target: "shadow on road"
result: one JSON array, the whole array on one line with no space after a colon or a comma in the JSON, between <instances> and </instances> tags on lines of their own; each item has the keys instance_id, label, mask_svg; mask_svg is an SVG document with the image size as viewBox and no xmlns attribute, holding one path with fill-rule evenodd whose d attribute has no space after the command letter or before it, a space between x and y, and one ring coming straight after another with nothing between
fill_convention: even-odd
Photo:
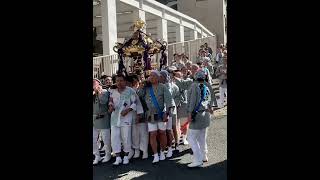
<instances>
[{"instance_id":1,"label":"shadow on road","mask_svg":"<svg viewBox=\"0 0 320 180\"><path fill-rule=\"evenodd\" d=\"M151 164L153 158L152 156L145 160L137 159L139 160L130 160L130 165L121 165L116 167L112 165L115 159L113 157L110 162L96 166L93 170L93 179L98 180L115 179L127 176L131 170L137 175L130 175L130 179L137 180L160 180L173 179L175 180L180 179L189 180L201 179L201 180L205 179L226 180L227 178L227 160L218 163L206 166L204 163L204 167L200 168L191 169L187 167L187 165L180 162L182 156L186 154L190 154L191 149L187 149L175 155L169 160L161 161L157 164Z\"/></svg>"},{"instance_id":2,"label":"shadow on road","mask_svg":"<svg viewBox=\"0 0 320 180\"><path fill-rule=\"evenodd\" d=\"M174 161L167 161L163 163L166 167L166 170L161 170L155 169L143 175L138 177L132 178L132 180L156 180L177 179L190 180L201 179L201 180L205 179L226 180L227 180L227 164L226 159L225 161L205 167L201 168L194 168L192 169L188 168L186 164L180 164Z\"/></svg>"}]
</instances>

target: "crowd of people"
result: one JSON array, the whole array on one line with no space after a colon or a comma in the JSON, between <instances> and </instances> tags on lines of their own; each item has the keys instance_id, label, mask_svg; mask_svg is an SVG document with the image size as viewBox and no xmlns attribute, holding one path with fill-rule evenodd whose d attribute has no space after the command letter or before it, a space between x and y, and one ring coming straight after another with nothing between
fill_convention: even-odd
<instances>
[{"instance_id":1,"label":"crowd of people","mask_svg":"<svg viewBox=\"0 0 320 180\"><path fill-rule=\"evenodd\" d=\"M113 154L116 157L113 165L128 164L131 158L139 158L142 151L142 159L148 159L148 146L150 145L153 156L152 164L172 157L174 151L181 144L185 145L189 144L193 152L193 160L187 167L197 167L208 161L207 152L206 135L213 113L216 108L221 108L225 105L224 101L227 94L227 52L226 47L220 45L216 57L212 57L212 49L205 43L200 49L196 63L192 63L185 55L174 54L174 58L171 65L163 68L161 71L155 70L151 70L149 74L129 73L118 73L112 76L103 76L99 79L93 79L93 142L94 166L100 162L109 162ZM212 86L212 79L219 78L220 93L220 97L217 102ZM98 149L105 151L105 156L102 158Z\"/></svg>"}]
</instances>

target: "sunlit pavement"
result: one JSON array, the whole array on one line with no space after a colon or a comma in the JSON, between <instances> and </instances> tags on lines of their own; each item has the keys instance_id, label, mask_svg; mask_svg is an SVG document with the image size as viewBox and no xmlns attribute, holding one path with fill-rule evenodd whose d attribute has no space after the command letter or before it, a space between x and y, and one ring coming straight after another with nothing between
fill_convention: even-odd
<instances>
[{"instance_id":1,"label":"sunlit pavement","mask_svg":"<svg viewBox=\"0 0 320 180\"><path fill-rule=\"evenodd\" d=\"M119 179L123 180L128 179L141 179L150 180L155 179L160 180L171 179L175 180L182 179L187 180L204 179L227 180L227 124L226 107L214 112L215 118L212 122L208 130L207 142L208 144L208 162L204 164L202 168L191 169L186 166L191 162L192 157L189 145L182 145L178 148L179 152L175 151L174 155L172 158L162 161L155 165L152 164L153 157L151 155L147 160L135 159L131 159L129 165L122 165L115 167L111 164L116 160L113 158L108 162L93 167L93 180Z\"/></svg>"}]
</instances>

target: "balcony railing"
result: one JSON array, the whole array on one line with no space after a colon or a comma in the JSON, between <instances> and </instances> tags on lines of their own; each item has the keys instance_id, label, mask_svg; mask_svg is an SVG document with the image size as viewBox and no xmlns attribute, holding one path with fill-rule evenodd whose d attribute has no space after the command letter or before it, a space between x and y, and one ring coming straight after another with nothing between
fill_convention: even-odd
<instances>
[{"instance_id":1,"label":"balcony railing","mask_svg":"<svg viewBox=\"0 0 320 180\"><path fill-rule=\"evenodd\" d=\"M214 36L209 36L211 37L207 37L194 40L176 43L168 44L167 50L168 56L168 64L171 64L173 59L173 54L177 53L180 54L184 53L184 54L188 56L190 60L194 63L196 63L196 59L201 45L205 43L207 43L209 47L211 47L213 51L213 56L215 56L215 51L217 47L216 41L216 37ZM110 76L116 73L118 69L118 56L119 55L115 54L114 55L110 55L95 57L93 59L93 78L98 78L102 76L100 75L110 75ZM129 64L130 60L131 59L127 58L123 61L126 67L128 71L129 70L131 64ZM153 63L157 63L159 64L160 55L158 54L153 57Z\"/></svg>"}]
</instances>

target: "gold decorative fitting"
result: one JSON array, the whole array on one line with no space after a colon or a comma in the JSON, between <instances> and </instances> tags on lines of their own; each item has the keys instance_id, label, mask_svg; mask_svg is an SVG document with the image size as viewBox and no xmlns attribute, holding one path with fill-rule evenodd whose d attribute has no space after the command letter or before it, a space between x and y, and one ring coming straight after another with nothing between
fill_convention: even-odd
<instances>
[{"instance_id":1,"label":"gold decorative fitting","mask_svg":"<svg viewBox=\"0 0 320 180\"><path fill-rule=\"evenodd\" d=\"M122 49L125 57L141 57L144 53L145 52L144 43L148 44L149 49L148 54L151 55L156 54L161 52L162 47L167 45L167 43L162 41L163 45L159 42L152 39L151 34L147 34L142 31L142 29L146 28L146 24L143 20L139 19L129 28L133 30L135 30L134 31L131 37L131 43L126 45L126 47L123 46L128 42L120 43L116 43L116 44L113 49L117 54L119 49ZM144 42L140 42L140 38L138 37L142 38Z\"/></svg>"},{"instance_id":2,"label":"gold decorative fitting","mask_svg":"<svg viewBox=\"0 0 320 180\"><path fill-rule=\"evenodd\" d=\"M142 46L138 45L131 45L131 46L124 48L124 52L127 56L131 56L131 54L137 54L142 55L145 50Z\"/></svg>"},{"instance_id":3,"label":"gold decorative fitting","mask_svg":"<svg viewBox=\"0 0 320 180\"><path fill-rule=\"evenodd\" d=\"M137 29L141 29L140 30L144 28L146 23L142 20L140 19L136 21L133 26Z\"/></svg>"},{"instance_id":4,"label":"gold decorative fitting","mask_svg":"<svg viewBox=\"0 0 320 180\"><path fill-rule=\"evenodd\" d=\"M139 30L143 30L146 26L146 23L142 20L141 19L137 20L132 26L131 25L129 29L135 31Z\"/></svg>"}]
</instances>

